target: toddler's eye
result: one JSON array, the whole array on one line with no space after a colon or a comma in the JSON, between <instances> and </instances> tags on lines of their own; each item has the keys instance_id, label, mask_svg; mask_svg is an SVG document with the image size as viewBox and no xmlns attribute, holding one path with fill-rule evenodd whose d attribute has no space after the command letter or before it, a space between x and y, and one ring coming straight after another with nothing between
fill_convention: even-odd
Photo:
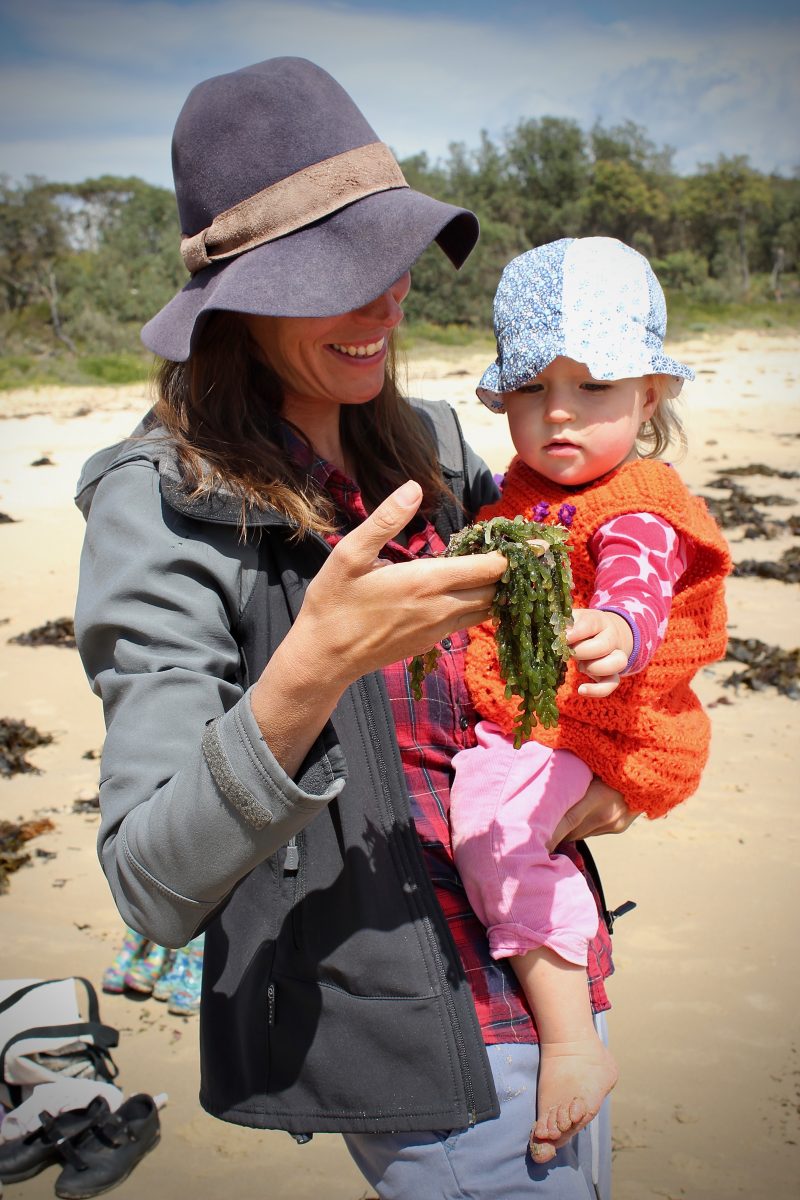
<instances>
[{"instance_id":1,"label":"toddler's eye","mask_svg":"<svg viewBox=\"0 0 800 1200\"><path fill-rule=\"evenodd\" d=\"M540 392L544 389L541 383L532 382L518 387L517 391L522 394L532 394Z\"/></svg>"},{"instance_id":2,"label":"toddler's eye","mask_svg":"<svg viewBox=\"0 0 800 1200\"><path fill-rule=\"evenodd\" d=\"M587 381L580 385L582 389L592 393L601 393L610 389L611 384L607 382Z\"/></svg>"}]
</instances>

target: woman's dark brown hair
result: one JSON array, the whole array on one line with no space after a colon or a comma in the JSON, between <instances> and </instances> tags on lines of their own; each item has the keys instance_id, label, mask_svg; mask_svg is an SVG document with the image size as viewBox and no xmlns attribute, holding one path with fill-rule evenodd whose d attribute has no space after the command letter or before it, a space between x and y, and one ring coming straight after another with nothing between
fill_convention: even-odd
<instances>
[{"instance_id":1,"label":"woman's dark brown hair","mask_svg":"<svg viewBox=\"0 0 800 1200\"><path fill-rule=\"evenodd\" d=\"M288 456L283 439L281 383L274 371L257 357L248 331L236 314L216 313L209 319L190 358L184 364L163 360L157 374L158 397L153 414L174 440L188 492L198 495L224 489L241 501L243 520L247 507L273 507L296 525L298 537L313 530L324 534L336 528L332 502ZM367 508L371 510L404 481L414 478L423 489L422 511L431 516L448 488L443 480L432 441L419 415L400 394L396 382L395 342L390 338L384 386L376 398L364 404L341 405L341 437L348 459L358 464L358 482Z\"/></svg>"}]
</instances>

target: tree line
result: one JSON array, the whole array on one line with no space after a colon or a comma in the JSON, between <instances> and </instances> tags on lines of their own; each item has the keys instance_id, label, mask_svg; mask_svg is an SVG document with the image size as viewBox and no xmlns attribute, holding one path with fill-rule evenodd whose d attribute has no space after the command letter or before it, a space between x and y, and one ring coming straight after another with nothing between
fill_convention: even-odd
<instances>
[{"instance_id":1,"label":"tree line","mask_svg":"<svg viewBox=\"0 0 800 1200\"><path fill-rule=\"evenodd\" d=\"M477 148L454 143L445 159L432 164L424 153L401 161L410 186L476 211L483 236L462 272L455 274L438 251L427 251L414 269L414 286L406 307L409 321L491 328L491 298L502 268L511 257L534 245L565 236L611 235L646 253L668 292L689 294L700 302L773 300L796 294L800 236L800 172L791 177L759 172L743 156L721 157L686 176L676 173L671 148L655 146L643 128L631 121L609 128L598 122L588 132L568 118L524 119L496 141L483 132ZM0 347L5 358L107 356L138 353L138 328L187 280L178 250L179 232L173 192L138 179L106 176L74 185L30 177L22 184L0 178Z\"/></svg>"}]
</instances>

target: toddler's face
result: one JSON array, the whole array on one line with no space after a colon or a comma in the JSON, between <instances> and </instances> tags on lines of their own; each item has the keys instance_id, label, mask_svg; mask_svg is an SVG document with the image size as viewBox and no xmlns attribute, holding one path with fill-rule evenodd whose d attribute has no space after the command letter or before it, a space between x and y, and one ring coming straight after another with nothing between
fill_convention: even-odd
<instances>
[{"instance_id":1,"label":"toddler's face","mask_svg":"<svg viewBox=\"0 0 800 1200\"><path fill-rule=\"evenodd\" d=\"M504 397L511 435L518 454L530 467L549 480L567 486L580 486L600 477L616 467L637 457L636 440L641 425L651 417L657 406L657 396L644 377L601 382L592 378L585 365L559 356L529 384Z\"/></svg>"}]
</instances>

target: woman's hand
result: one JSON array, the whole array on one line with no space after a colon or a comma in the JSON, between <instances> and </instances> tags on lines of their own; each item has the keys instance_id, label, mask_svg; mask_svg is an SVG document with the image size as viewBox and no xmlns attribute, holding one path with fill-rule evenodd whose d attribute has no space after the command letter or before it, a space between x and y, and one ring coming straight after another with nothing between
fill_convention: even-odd
<instances>
[{"instance_id":1,"label":"woman's hand","mask_svg":"<svg viewBox=\"0 0 800 1200\"><path fill-rule=\"evenodd\" d=\"M419 506L422 493L417 483L407 482L386 500L358 527L341 540L309 587L295 627L298 643L304 640L318 663L321 654L329 658L328 667L343 687L368 672L427 650L453 631L466 628L487 618L497 582L507 563L500 554L419 560L397 564L377 561L381 548L407 525Z\"/></svg>"},{"instance_id":2,"label":"woman's hand","mask_svg":"<svg viewBox=\"0 0 800 1200\"><path fill-rule=\"evenodd\" d=\"M640 814L631 810L620 793L595 776L581 800L565 813L548 843L548 850L552 853L563 840L571 841L604 834L614 834L624 832Z\"/></svg>"},{"instance_id":3,"label":"woman's hand","mask_svg":"<svg viewBox=\"0 0 800 1200\"><path fill-rule=\"evenodd\" d=\"M497 583L507 565L500 553L454 558L422 559L396 564L377 561L382 547L409 523L419 506L423 494L418 484L409 481L387 498L362 524L341 539L309 586L295 623L274 654L251 693L252 711L268 745L287 773L293 776L348 685L368 672L428 650L447 635L487 619Z\"/></svg>"}]
</instances>

